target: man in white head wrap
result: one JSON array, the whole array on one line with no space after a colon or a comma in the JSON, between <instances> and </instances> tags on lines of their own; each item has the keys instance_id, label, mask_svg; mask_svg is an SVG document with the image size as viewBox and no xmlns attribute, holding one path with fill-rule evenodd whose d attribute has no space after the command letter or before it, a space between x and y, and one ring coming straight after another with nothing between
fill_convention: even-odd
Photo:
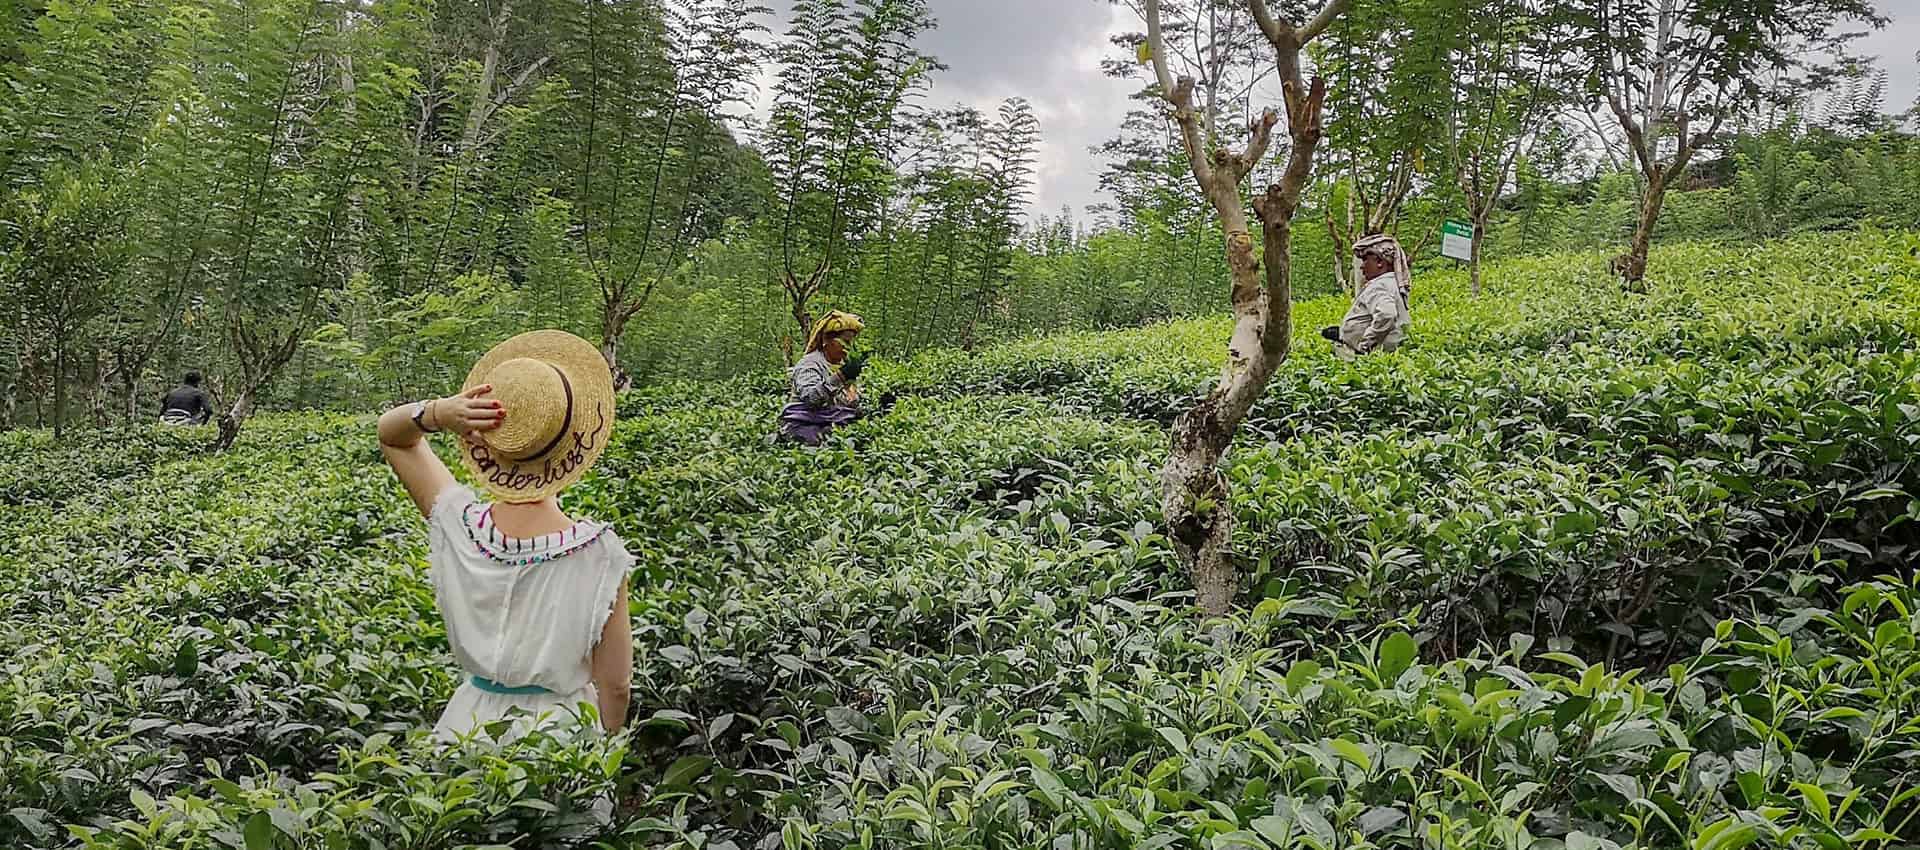
<instances>
[{"instance_id":1,"label":"man in white head wrap","mask_svg":"<svg viewBox=\"0 0 1920 850\"><path fill-rule=\"evenodd\" d=\"M1362 283L1350 309L1336 332L1335 353L1344 359L1380 351L1393 351L1405 338L1412 319L1407 305L1411 286L1411 274L1407 256L1393 237L1382 234L1367 237L1356 242L1353 250L1361 265Z\"/></svg>"}]
</instances>

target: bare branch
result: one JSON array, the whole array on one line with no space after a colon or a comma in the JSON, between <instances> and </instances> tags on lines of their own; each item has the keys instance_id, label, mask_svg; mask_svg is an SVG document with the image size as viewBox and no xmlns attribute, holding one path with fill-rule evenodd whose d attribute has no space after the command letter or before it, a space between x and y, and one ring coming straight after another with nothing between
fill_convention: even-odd
<instances>
[{"instance_id":1,"label":"bare branch","mask_svg":"<svg viewBox=\"0 0 1920 850\"><path fill-rule=\"evenodd\" d=\"M1159 0L1145 0L1149 43L1156 76L1160 83L1163 97L1173 108L1173 118L1180 128L1183 142L1195 176L1203 192L1213 191L1214 177L1205 142L1193 104L1195 79L1184 75L1174 82L1166 58L1164 33L1161 23L1161 5Z\"/></svg>"},{"instance_id":2,"label":"bare branch","mask_svg":"<svg viewBox=\"0 0 1920 850\"><path fill-rule=\"evenodd\" d=\"M1264 160L1271 143L1272 131L1279 121L1278 113L1270 108L1264 111L1261 117L1250 124L1251 138L1246 154L1238 158L1236 166L1236 183L1243 179Z\"/></svg>"},{"instance_id":3,"label":"bare branch","mask_svg":"<svg viewBox=\"0 0 1920 850\"><path fill-rule=\"evenodd\" d=\"M1191 77L1181 77L1169 99L1174 108L1174 119L1181 129L1184 144L1195 176L1204 191L1212 191L1215 177L1197 115L1192 107L1192 99L1195 82Z\"/></svg>"},{"instance_id":4,"label":"bare branch","mask_svg":"<svg viewBox=\"0 0 1920 850\"><path fill-rule=\"evenodd\" d=\"M1249 0L1249 7L1260 29L1271 42L1277 42L1289 35L1292 27L1283 24L1272 13L1265 0Z\"/></svg>"},{"instance_id":5,"label":"bare branch","mask_svg":"<svg viewBox=\"0 0 1920 850\"><path fill-rule=\"evenodd\" d=\"M504 106L526 86L531 79L543 69L550 61L550 56L542 56L520 71L502 91L496 100L498 104Z\"/></svg>"},{"instance_id":6,"label":"bare branch","mask_svg":"<svg viewBox=\"0 0 1920 850\"><path fill-rule=\"evenodd\" d=\"M1308 22L1297 30L1295 34L1301 44L1312 41L1327 30L1340 15L1345 13L1351 5L1352 0L1331 0Z\"/></svg>"},{"instance_id":7,"label":"bare branch","mask_svg":"<svg viewBox=\"0 0 1920 850\"><path fill-rule=\"evenodd\" d=\"M1620 124L1631 149L1645 174L1651 176L1658 166L1653 152L1649 147L1649 142L1639 124L1619 98L1610 94L1608 98L1608 102Z\"/></svg>"},{"instance_id":8,"label":"bare branch","mask_svg":"<svg viewBox=\"0 0 1920 850\"><path fill-rule=\"evenodd\" d=\"M1173 103L1174 80L1169 69L1166 57L1166 44L1162 28L1161 7L1159 0L1145 0L1144 13L1148 30L1147 34L1155 77L1164 97Z\"/></svg>"},{"instance_id":9,"label":"bare branch","mask_svg":"<svg viewBox=\"0 0 1920 850\"><path fill-rule=\"evenodd\" d=\"M1281 198L1288 207L1284 212L1290 217L1310 177L1313 154L1323 133L1322 116L1327 93L1326 81L1317 76L1312 81L1309 92L1302 98L1295 98L1289 91L1288 103L1300 100L1301 108L1296 112L1290 109L1289 120L1293 144L1287 167L1280 180Z\"/></svg>"}]
</instances>

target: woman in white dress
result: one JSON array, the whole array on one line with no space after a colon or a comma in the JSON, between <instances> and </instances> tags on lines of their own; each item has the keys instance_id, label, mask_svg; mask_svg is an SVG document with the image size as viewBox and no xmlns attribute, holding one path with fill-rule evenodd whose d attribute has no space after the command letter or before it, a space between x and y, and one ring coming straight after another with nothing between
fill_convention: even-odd
<instances>
[{"instance_id":1,"label":"woman in white dress","mask_svg":"<svg viewBox=\"0 0 1920 850\"><path fill-rule=\"evenodd\" d=\"M605 448L614 421L612 378L600 351L585 341L561 331L538 331L513 338L492 350L473 367L459 395L404 405L384 413L378 424L383 454L428 522L430 575L453 655L462 668L463 679L433 731L439 740L453 742L494 721L511 718L507 739L517 738L534 726L575 727L581 706L593 706L605 731L621 728L629 708L633 655L627 580L633 561L620 539L602 523L568 517L559 507L556 494L580 478ZM442 430L458 435L463 460L492 501L459 484L423 439Z\"/></svg>"}]
</instances>

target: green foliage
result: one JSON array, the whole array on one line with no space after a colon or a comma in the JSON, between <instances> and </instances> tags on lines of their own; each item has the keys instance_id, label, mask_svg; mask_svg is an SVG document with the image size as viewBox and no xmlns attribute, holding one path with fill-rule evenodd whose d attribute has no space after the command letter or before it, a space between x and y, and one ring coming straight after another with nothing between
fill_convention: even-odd
<instances>
[{"instance_id":1,"label":"green foliage","mask_svg":"<svg viewBox=\"0 0 1920 850\"><path fill-rule=\"evenodd\" d=\"M1835 30L1850 22L1883 23L1874 4L1863 0L1803 0L1758 4L1721 0L1683 4L1666 3L1661 0L1583 0L1568 4L1567 17L1584 31L1570 60L1582 64L1592 97L1624 96L1616 86L1622 68L1629 78L1664 63L1686 70L1686 85L1657 93L1662 99L1686 90L1668 106L1678 106L1698 90L1722 95L1702 104L1694 120L1701 123L1749 108L1759 99L1770 79L1765 72L1796 68L1806 60L1807 46L1844 44L1845 38ZM1676 36L1663 45L1653 36L1663 30ZM1646 106L1627 101L1629 110Z\"/></svg>"},{"instance_id":2,"label":"green foliage","mask_svg":"<svg viewBox=\"0 0 1920 850\"><path fill-rule=\"evenodd\" d=\"M674 847L1332 846L1577 848L1898 847L1914 833L1920 745L1920 588L1908 574L1920 511L1912 449L1920 435L1920 242L1910 233L1806 237L1758 249L1664 248L1648 297L1604 285L1599 253L1491 263L1479 300L1459 273L1419 275L1414 338L1395 355L1345 363L1304 341L1247 425L1254 440L1228 458L1245 595L1238 616L1199 622L1171 548L1150 522L1164 422L1218 373L1218 318L877 363L871 388L907 394L891 415L857 424L819 452L768 447L778 379L665 385L626 394L611 449L566 506L614 522L642 563L632 602L637 647L632 730L616 738L433 749L420 734L456 681L423 571L418 518L371 448L366 417L270 416L226 455L205 455L206 430L136 429L57 443L42 432L0 434L0 843L25 847L608 845ZM1298 340L1345 309L1333 297L1300 305Z\"/></svg>"},{"instance_id":3,"label":"green foliage","mask_svg":"<svg viewBox=\"0 0 1920 850\"><path fill-rule=\"evenodd\" d=\"M1737 168L1730 201L1732 217L1745 231L1759 237L1774 237L1800 231L1845 229L1862 220L1897 226L1920 217L1920 139L1888 133L1853 140L1818 127L1799 133L1786 128L1742 139L1735 147Z\"/></svg>"},{"instance_id":4,"label":"green foliage","mask_svg":"<svg viewBox=\"0 0 1920 850\"><path fill-rule=\"evenodd\" d=\"M597 339L639 383L728 378L778 369L804 315L826 305L866 315L871 346L897 360L939 347L972 348L1070 329L1121 328L1221 311L1228 297L1218 229L1159 113L1136 109L1099 151L1110 205L1027 219L1042 128L1032 107L1015 97L992 110L924 103L941 68L922 43L935 24L924 0L822 0L800 4L772 45L757 6L711 0L339 4L257 0L0 0L0 208L55 196L75 173L116 201L103 248L119 273L86 277L90 318L68 347L49 344L48 315L12 298L0 336L0 425L138 421L183 370L203 370L223 409L357 408L444 391L455 365L512 331L555 326ZM1331 149L1292 234L1298 296L1340 291L1355 229L1390 229L1426 260L1438 252L1437 226L1480 195L1494 210L1486 250L1499 257L1600 248L1630 235L1640 183L1611 164L1584 162L1564 127L1525 133L1527 108L1562 88L1543 81L1579 63L1540 64L1587 5L1402 0L1362 4L1309 57L1333 82ZM1722 160L1695 164L1660 224L1663 240L1735 240L1916 221L1914 142L1871 115L1885 97L1882 78L1857 63L1825 73L1757 124L1777 131L1713 142ZM1168 27L1181 64L1198 70L1211 136L1238 146L1245 89L1258 104L1270 54L1241 1L1167 2ZM755 75L774 79L773 108L751 147L739 137ZM1139 79L1133 36L1121 35L1113 75ZM1527 148L1509 191L1500 155ZM1458 172L1479 169L1480 190L1462 192ZM1272 179L1280 149L1251 182ZM54 257L0 259L46 267ZM1439 68L1456 86L1430 86Z\"/></svg>"},{"instance_id":5,"label":"green foliage","mask_svg":"<svg viewBox=\"0 0 1920 850\"><path fill-rule=\"evenodd\" d=\"M1326 124L1330 158L1324 170L1353 180L1362 212L1371 216L1383 204L1397 209L1400 197L1410 190L1413 175L1426 175L1429 157L1437 167L1447 146L1451 88L1433 84L1454 75L1452 50L1465 39L1461 31L1467 5L1449 0L1396 0L1384 3L1357 4L1330 31L1319 68L1334 82Z\"/></svg>"},{"instance_id":6,"label":"green foliage","mask_svg":"<svg viewBox=\"0 0 1920 850\"><path fill-rule=\"evenodd\" d=\"M63 433L68 364L99 318L109 311L129 260L124 218L128 207L125 197L101 177L102 167L69 169L56 167L41 190L18 193L0 211L0 297L8 301L13 333L24 348L50 351L55 389L54 432Z\"/></svg>"},{"instance_id":7,"label":"green foliage","mask_svg":"<svg viewBox=\"0 0 1920 850\"><path fill-rule=\"evenodd\" d=\"M817 295L846 293L849 270L871 254L862 248L889 217L913 102L928 87L930 74L940 67L936 59L922 53L915 41L936 24L926 0L800 0L792 9L790 24L775 53L781 68L764 137L767 161L773 176L775 214L766 218L781 259L774 273L786 295L794 323L782 346L790 356L811 325L811 300Z\"/></svg>"},{"instance_id":8,"label":"green foliage","mask_svg":"<svg viewBox=\"0 0 1920 850\"><path fill-rule=\"evenodd\" d=\"M53 328L55 334L73 334L108 307L107 300L127 262L124 226L127 201L100 177L103 167L69 172L64 169L53 174L45 190L18 194L0 214L0 289L26 315Z\"/></svg>"},{"instance_id":9,"label":"green foliage","mask_svg":"<svg viewBox=\"0 0 1920 850\"><path fill-rule=\"evenodd\" d=\"M1673 243L1695 241L1749 242L1802 232L1848 230L1865 223L1894 228L1910 226L1920 214L1920 139L1897 132L1850 138L1823 127L1791 125L1766 132L1735 137L1724 163L1702 167L1701 183L1712 187L1669 193L1656 241ZM1516 191L1506 203L1506 213L1493 224L1488 250L1497 255L1550 253L1571 248L1600 249L1617 244L1633 231L1637 186L1627 174L1608 174L1583 184L1559 184L1522 163Z\"/></svg>"},{"instance_id":10,"label":"green foliage","mask_svg":"<svg viewBox=\"0 0 1920 850\"><path fill-rule=\"evenodd\" d=\"M757 39L763 7L695 0L685 3L566 4L559 28L558 70L567 87L548 140L557 165L554 184L576 190L570 197L579 226L577 263L595 283L601 302L599 335L611 363L626 326L698 242L717 234L723 215L701 189L717 177L724 180L738 164L724 120L745 100L763 51Z\"/></svg>"},{"instance_id":11,"label":"green foliage","mask_svg":"<svg viewBox=\"0 0 1920 850\"><path fill-rule=\"evenodd\" d=\"M46 3L13 0L0 8L0 57L0 67L0 188L8 190L35 185L55 165L73 166L98 157L126 158L129 140L144 117L143 102L117 97L135 87L150 66L157 20L145 3L110 0Z\"/></svg>"}]
</instances>

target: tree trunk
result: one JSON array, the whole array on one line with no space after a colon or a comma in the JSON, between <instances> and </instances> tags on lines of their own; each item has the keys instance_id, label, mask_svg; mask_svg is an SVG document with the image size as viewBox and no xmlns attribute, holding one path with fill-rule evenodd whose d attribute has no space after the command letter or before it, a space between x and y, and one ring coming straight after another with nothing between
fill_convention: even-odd
<instances>
[{"instance_id":1,"label":"tree trunk","mask_svg":"<svg viewBox=\"0 0 1920 850\"><path fill-rule=\"evenodd\" d=\"M1211 616L1230 611L1239 583L1228 549L1234 524L1228 484L1218 466L1240 425L1290 351L1291 317L1290 227L1300 197L1310 179L1314 154L1323 134L1324 80L1316 78L1309 89L1300 72L1300 50L1346 9L1348 0L1331 0L1310 23L1298 27L1276 20L1263 0L1248 1L1276 55L1293 143L1281 178L1254 201L1261 224L1266 271L1264 281L1256 258L1240 185L1243 179L1264 161L1278 114L1271 109L1253 123L1248 148L1238 155L1224 149L1209 150L1196 120L1192 77L1173 78L1166 63L1158 0L1146 0L1146 15L1156 80L1172 109L1199 186L1220 218L1232 284L1232 306L1235 324L1220 380L1208 395L1174 422L1170 455L1161 473L1161 505L1177 555L1192 573L1198 607Z\"/></svg>"},{"instance_id":2,"label":"tree trunk","mask_svg":"<svg viewBox=\"0 0 1920 850\"><path fill-rule=\"evenodd\" d=\"M96 348L92 355L91 369L88 382L88 404L96 428L105 429L109 424L106 400L108 392L105 384L107 377L104 373L100 351Z\"/></svg>"},{"instance_id":3,"label":"tree trunk","mask_svg":"<svg viewBox=\"0 0 1920 850\"><path fill-rule=\"evenodd\" d=\"M138 376L145 366L135 367L130 364L124 364L121 370L120 378L124 397L127 423L132 424L138 420Z\"/></svg>"},{"instance_id":4,"label":"tree trunk","mask_svg":"<svg viewBox=\"0 0 1920 850\"><path fill-rule=\"evenodd\" d=\"M54 349L54 391L53 412L53 434L56 441L63 437L67 389L65 359L67 347L65 341L56 337Z\"/></svg>"},{"instance_id":5,"label":"tree trunk","mask_svg":"<svg viewBox=\"0 0 1920 850\"><path fill-rule=\"evenodd\" d=\"M1211 615L1229 611L1237 588L1237 574L1226 552L1235 520L1229 502L1229 485L1217 467L1248 409L1231 401L1253 380L1263 385L1270 373L1264 357L1252 356L1264 347L1260 340L1271 306L1261 298L1243 297L1249 289L1257 291L1260 284L1250 236L1243 230L1230 230L1226 243L1226 255L1232 279L1235 323L1225 375L1210 395L1177 419L1172 430L1172 450L1161 475L1163 512L1167 519L1177 554L1190 567L1199 607Z\"/></svg>"},{"instance_id":6,"label":"tree trunk","mask_svg":"<svg viewBox=\"0 0 1920 850\"><path fill-rule=\"evenodd\" d=\"M1472 297L1477 299L1480 295L1482 290L1482 270L1481 261L1482 247L1477 237L1471 246L1470 253L1471 257L1469 261L1470 279L1470 293Z\"/></svg>"},{"instance_id":7,"label":"tree trunk","mask_svg":"<svg viewBox=\"0 0 1920 850\"><path fill-rule=\"evenodd\" d=\"M830 261L825 260L803 281L789 269L783 270L780 282L789 299L793 317L798 328L799 345L797 347L791 337L781 343L787 366L791 366L799 358L794 352L796 347L804 348L807 337L810 333L813 319L808 308L811 298L819 292L832 267Z\"/></svg>"},{"instance_id":8,"label":"tree trunk","mask_svg":"<svg viewBox=\"0 0 1920 850\"><path fill-rule=\"evenodd\" d=\"M1656 173L1649 178L1640 207L1639 217L1627 257L1622 277L1625 284L1634 289L1641 288L1648 264L1651 241L1663 206L1666 187L1665 173Z\"/></svg>"},{"instance_id":9,"label":"tree trunk","mask_svg":"<svg viewBox=\"0 0 1920 850\"><path fill-rule=\"evenodd\" d=\"M623 315L624 311L616 308L603 312L603 325L600 351L607 363L613 378L615 392L628 390L632 384L631 376L622 370L618 363L618 346L630 317Z\"/></svg>"},{"instance_id":10,"label":"tree trunk","mask_svg":"<svg viewBox=\"0 0 1920 850\"><path fill-rule=\"evenodd\" d=\"M1228 365L1215 391L1176 421L1172 434L1173 449L1161 476L1163 513L1167 516L1176 553L1191 567L1199 608L1215 616L1230 611L1239 580L1228 547L1235 521L1229 502L1230 488L1218 465L1243 421L1291 351L1291 220L1299 192L1276 184L1254 203L1262 228L1264 264L1254 258L1250 236L1243 231L1228 237L1227 256L1234 283L1235 329L1229 347ZM1311 135L1302 148L1309 163L1316 138Z\"/></svg>"},{"instance_id":11,"label":"tree trunk","mask_svg":"<svg viewBox=\"0 0 1920 850\"><path fill-rule=\"evenodd\" d=\"M876 348L884 353L892 353L892 347L887 344L894 329L890 322L893 297L895 286L887 285L882 287L880 307L879 338ZM882 216L880 239L884 246L882 281L894 281L894 265L895 239L891 231L891 226L895 217L889 209L887 214Z\"/></svg>"},{"instance_id":12,"label":"tree trunk","mask_svg":"<svg viewBox=\"0 0 1920 850\"><path fill-rule=\"evenodd\" d=\"M253 397L258 388L255 384L243 388L236 397L234 403L226 414L218 420L218 436L214 446L215 451L226 451L234 445L245 423L253 411Z\"/></svg>"},{"instance_id":13,"label":"tree trunk","mask_svg":"<svg viewBox=\"0 0 1920 850\"><path fill-rule=\"evenodd\" d=\"M603 311L603 323L600 350L610 370L618 368L618 344L624 332L626 321L620 316L617 307Z\"/></svg>"},{"instance_id":14,"label":"tree trunk","mask_svg":"<svg viewBox=\"0 0 1920 850\"><path fill-rule=\"evenodd\" d=\"M1352 248L1364 235L1362 227L1356 224L1357 203L1356 198L1359 192L1360 183L1356 172L1351 178L1351 183L1347 197L1345 226L1342 230L1338 248L1340 252L1335 258L1336 262L1345 264L1350 294L1356 294L1367 284L1359 258L1353 254Z\"/></svg>"},{"instance_id":15,"label":"tree trunk","mask_svg":"<svg viewBox=\"0 0 1920 850\"><path fill-rule=\"evenodd\" d=\"M11 430L14 426L14 417L17 405L17 390L19 383L19 376L15 374L8 376L4 383L0 383L0 431Z\"/></svg>"},{"instance_id":16,"label":"tree trunk","mask_svg":"<svg viewBox=\"0 0 1920 850\"><path fill-rule=\"evenodd\" d=\"M365 271L365 263L360 251L365 230L364 199L362 191L348 178L347 229L352 235L339 252L349 280ZM336 59L343 116L350 125L358 122L357 97L357 85L351 53L344 52ZM353 24L353 11L344 12L338 22L338 33L344 41L349 37Z\"/></svg>"},{"instance_id":17,"label":"tree trunk","mask_svg":"<svg viewBox=\"0 0 1920 850\"><path fill-rule=\"evenodd\" d=\"M796 323L797 333L795 339L799 342L787 346L789 365L798 360L800 355L792 352L797 349L803 354L809 337L813 320L808 306L809 296L796 295L791 302L791 314Z\"/></svg>"},{"instance_id":18,"label":"tree trunk","mask_svg":"<svg viewBox=\"0 0 1920 850\"><path fill-rule=\"evenodd\" d=\"M1481 213L1471 216L1474 231L1471 242L1469 266L1470 266L1471 296L1478 299L1482 291L1482 260L1484 239L1487 231L1487 220L1491 216L1487 213Z\"/></svg>"},{"instance_id":19,"label":"tree trunk","mask_svg":"<svg viewBox=\"0 0 1920 850\"><path fill-rule=\"evenodd\" d=\"M1172 432L1172 451L1161 473L1162 512L1167 518L1177 556L1188 566L1196 592L1196 604L1210 615L1228 612L1238 589L1237 571L1228 558L1228 547L1235 519L1230 506L1228 486L1217 466L1239 423L1222 420L1217 397L1210 397L1178 418Z\"/></svg>"},{"instance_id":20,"label":"tree trunk","mask_svg":"<svg viewBox=\"0 0 1920 850\"><path fill-rule=\"evenodd\" d=\"M497 76L502 42L511 13L512 2L503 2L489 23L487 43L483 52L480 72L463 131L458 155L464 157L471 154L478 148L484 126L490 116Z\"/></svg>"},{"instance_id":21,"label":"tree trunk","mask_svg":"<svg viewBox=\"0 0 1920 850\"><path fill-rule=\"evenodd\" d=\"M23 364L20 383L27 388L33 411L33 428L45 427L45 402L42 390L45 381L35 382L34 377L41 364L27 361Z\"/></svg>"},{"instance_id":22,"label":"tree trunk","mask_svg":"<svg viewBox=\"0 0 1920 850\"><path fill-rule=\"evenodd\" d=\"M26 394L25 398L32 411L32 427L38 428L44 426L44 404L41 389L44 385L44 380L36 380L36 376L41 372L43 365L40 359L40 353L33 348L30 342L24 340L20 342L17 357L18 369L14 381L13 389L17 396L23 389Z\"/></svg>"},{"instance_id":23,"label":"tree trunk","mask_svg":"<svg viewBox=\"0 0 1920 850\"><path fill-rule=\"evenodd\" d=\"M1333 263L1336 282L1341 292L1350 294L1356 291L1355 285L1350 282L1349 266L1344 259L1349 253L1342 231L1336 221L1330 204L1324 215L1326 227L1333 251Z\"/></svg>"},{"instance_id":24,"label":"tree trunk","mask_svg":"<svg viewBox=\"0 0 1920 850\"><path fill-rule=\"evenodd\" d=\"M231 447L253 411L255 397L270 385L299 351L304 332L317 306L318 290L311 290L299 312L299 323L276 340L271 333L263 335L250 328L246 319L236 317L229 330L240 369L239 389L228 413L219 420L219 435L214 447L216 451L223 451ZM219 385L210 385L210 391L219 397Z\"/></svg>"}]
</instances>

